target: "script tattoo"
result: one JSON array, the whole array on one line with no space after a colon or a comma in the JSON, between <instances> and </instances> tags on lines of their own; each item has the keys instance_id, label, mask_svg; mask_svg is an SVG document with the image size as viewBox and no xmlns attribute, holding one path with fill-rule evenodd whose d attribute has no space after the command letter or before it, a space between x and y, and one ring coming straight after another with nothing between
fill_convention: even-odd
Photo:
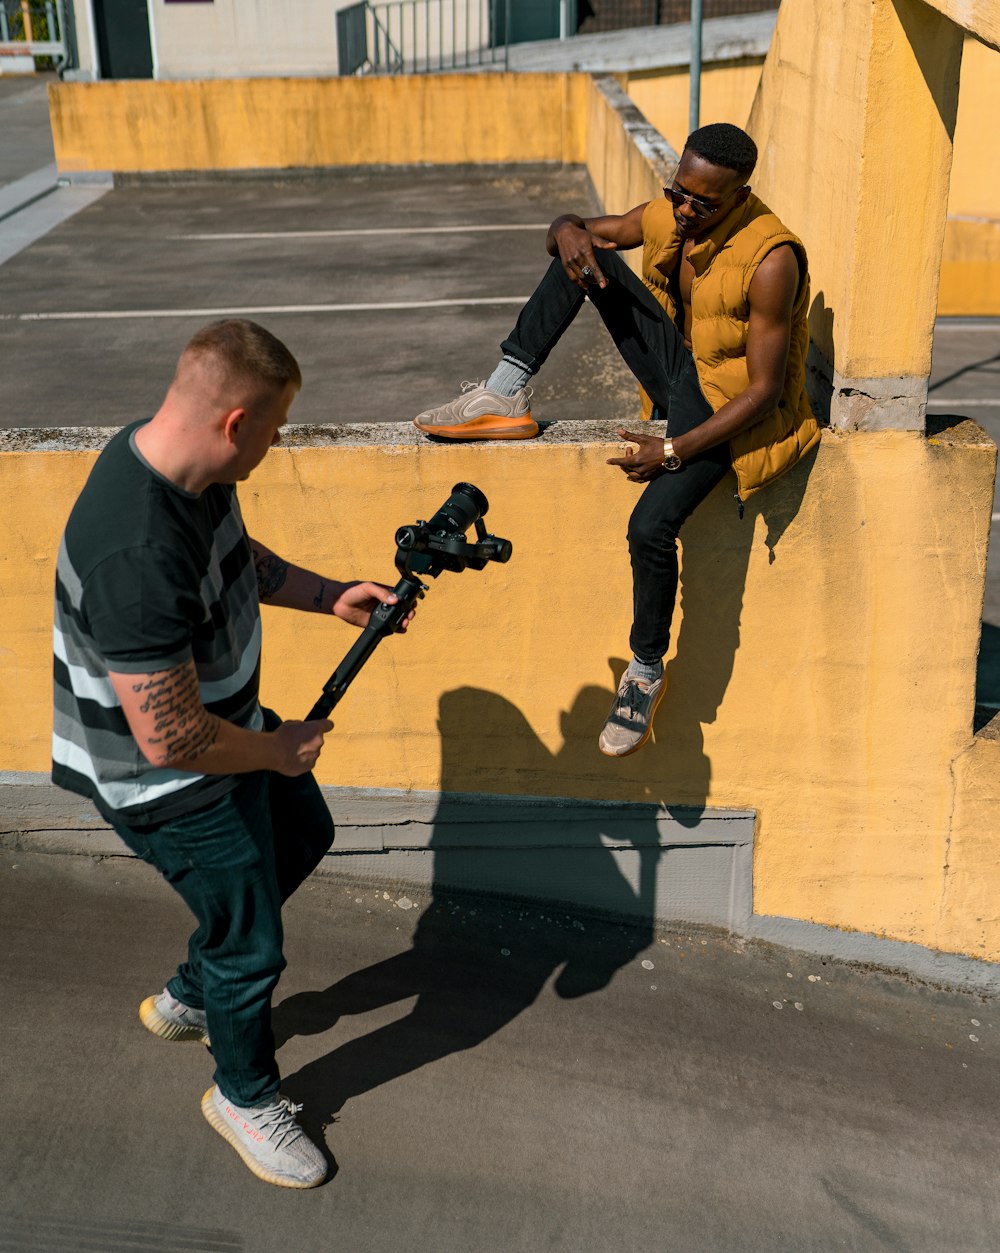
<instances>
[{"instance_id":1,"label":"script tattoo","mask_svg":"<svg viewBox=\"0 0 1000 1253\"><path fill-rule=\"evenodd\" d=\"M272 553L260 553L255 550L255 569L259 594L261 599L265 601L274 596L285 583L289 568L288 563Z\"/></svg>"},{"instance_id":2,"label":"script tattoo","mask_svg":"<svg viewBox=\"0 0 1000 1253\"><path fill-rule=\"evenodd\" d=\"M323 604L323 600L325 589L325 582L321 580L319 585L319 589L313 600L313 604L317 610L322 610Z\"/></svg>"},{"instance_id":3,"label":"script tattoo","mask_svg":"<svg viewBox=\"0 0 1000 1253\"><path fill-rule=\"evenodd\" d=\"M138 711L152 718L152 733L145 736L157 765L180 764L193 760L214 744L219 734L219 720L209 713L202 704L196 672L191 664L168 671L159 672L132 686L132 690L143 698Z\"/></svg>"}]
</instances>

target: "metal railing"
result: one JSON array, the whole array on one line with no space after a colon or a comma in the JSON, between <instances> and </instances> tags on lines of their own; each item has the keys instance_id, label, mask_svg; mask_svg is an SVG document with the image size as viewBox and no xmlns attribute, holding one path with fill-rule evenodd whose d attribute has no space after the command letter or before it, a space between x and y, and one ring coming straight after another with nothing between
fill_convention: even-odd
<instances>
[{"instance_id":1,"label":"metal railing","mask_svg":"<svg viewBox=\"0 0 1000 1253\"><path fill-rule=\"evenodd\" d=\"M665 25L688 22L690 16L691 0L589 0L588 13L580 20L578 33L585 34L646 26ZM736 16L779 8L779 0L703 0L703 15L706 19L727 16Z\"/></svg>"},{"instance_id":2,"label":"metal railing","mask_svg":"<svg viewBox=\"0 0 1000 1253\"><path fill-rule=\"evenodd\" d=\"M29 55L35 58L51 58L57 69L62 69L68 60L64 0L0 0L0 56L17 55Z\"/></svg>"},{"instance_id":3,"label":"metal railing","mask_svg":"<svg viewBox=\"0 0 1000 1253\"><path fill-rule=\"evenodd\" d=\"M365 1L337 13L339 74L387 74L440 72L493 65L507 69L511 0L387 0L373 4Z\"/></svg>"}]
</instances>

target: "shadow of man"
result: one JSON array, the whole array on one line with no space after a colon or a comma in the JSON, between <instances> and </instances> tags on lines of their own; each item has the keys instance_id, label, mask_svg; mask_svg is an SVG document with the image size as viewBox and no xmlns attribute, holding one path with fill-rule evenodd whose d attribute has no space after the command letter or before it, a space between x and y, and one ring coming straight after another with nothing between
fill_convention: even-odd
<instances>
[{"instance_id":1,"label":"shadow of man","mask_svg":"<svg viewBox=\"0 0 1000 1253\"><path fill-rule=\"evenodd\" d=\"M324 1033L342 1019L417 997L409 1015L340 1045L283 1079L283 1092L304 1105L304 1117L321 1129L351 1098L488 1039L534 1003L553 974L555 993L566 1000L596 993L653 940L657 850L656 806L639 807L622 847L638 849L634 887L620 868L621 855L604 844L605 829L616 820L616 808L607 807L607 821L590 806L576 822L569 802L553 807L555 838L526 837L518 822L483 842L476 834L476 824L490 821L490 798L458 817L448 793L484 791L499 771L538 781L536 793L557 797L577 768L578 723L591 721L606 699L602 689L585 689L562 722L567 747L552 755L517 708L495 693L466 687L442 696L440 711L443 761L442 794L429 846L435 851L432 900L418 922L408 949L339 980L325 989L295 994L276 1006L273 1025L279 1046L294 1036ZM596 907L622 921L579 920L551 903L567 899L568 876L586 879ZM499 873L510 899L502 902L462 897L479 882L495 882ZM502 822L510 816L510 807L502 806Z\"/></svg>"}]
</instances>

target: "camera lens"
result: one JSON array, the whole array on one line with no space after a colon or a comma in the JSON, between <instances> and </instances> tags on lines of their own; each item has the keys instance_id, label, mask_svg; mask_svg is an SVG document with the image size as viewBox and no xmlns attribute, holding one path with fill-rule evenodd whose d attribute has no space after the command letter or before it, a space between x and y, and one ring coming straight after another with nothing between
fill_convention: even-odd
<instances>
[{"instance_id":1,"label":"camera lens","mask_svg":"<svg viewBox=\"0 0 1000 1253\"><path fill-rule=\"evenodd\" d=\"M431 531L444 531L456 534L464 534L488 509L488 501L484 494L475 486L467 483L458 483L453 487L451 495L429 521L428 526Z\"/></svg>"}]
</instances>

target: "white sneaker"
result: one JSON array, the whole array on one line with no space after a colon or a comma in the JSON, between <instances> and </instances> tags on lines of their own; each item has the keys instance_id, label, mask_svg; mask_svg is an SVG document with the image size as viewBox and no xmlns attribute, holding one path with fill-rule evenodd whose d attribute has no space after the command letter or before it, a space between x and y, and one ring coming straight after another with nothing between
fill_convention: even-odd
<instances>
[{"instance_id":1,"label":"white sneaker","mask_svg":"<svg viewBox=\"0 0 1000 1253\"><path fill-rule=\"evenodd\" d=\"M146 998L139 1007L139 1016L144 1026L153 1034L163 1039L173 1041L196 1041L210 1047L205 1011L191 1008L178 1001L165 989L160 994Z\"/></svg>"},{"instance_id":2,"label":"white sneaker","mask_svg":"<svg viewBox=\"0 0 1000 1253\"><path fill-rule=\"evenodd\" d=\"M327 1159L300 1127L294 1116L301 1108L286 1098L278 1097L271 1101L250 1107L241 1107L230 1102L215 1085L205 1093L201 1103L202 1111L208 1123L233 1146L253 1173L266 1182L289 1188L311 1188L321 1183L327 1175Z\"/></svg>"},{"instance_id":3,"label":"white sneaker","mask_svg":"<svg viewBox=\"0 0 1000 1253\"><path fill-rule=\"evenodd\" d=\"M665 690L665 675L649 684L634 677L626 670L621 679L616 696L599 738L599 747L601 752L610 757L622 757L635 752L645 744L651 734L653 716Z\"/></svg>"},{"instance_id":4,"label":"white sneaker","mask_svg":"<svg viewBox=\"0 0 1000 1253\"><path fill-rule=\"evenodd\" d=\"M530 387L524 387L511 397L503 396L487 389L484 382L476 383L467 381L462 384L462 393L456 400L421 413L412 421L418 429L436 437L459 440L522 439L534 437L540 430L532 417L529 403L532 392Z\"/></svg>"}]
</instances>

